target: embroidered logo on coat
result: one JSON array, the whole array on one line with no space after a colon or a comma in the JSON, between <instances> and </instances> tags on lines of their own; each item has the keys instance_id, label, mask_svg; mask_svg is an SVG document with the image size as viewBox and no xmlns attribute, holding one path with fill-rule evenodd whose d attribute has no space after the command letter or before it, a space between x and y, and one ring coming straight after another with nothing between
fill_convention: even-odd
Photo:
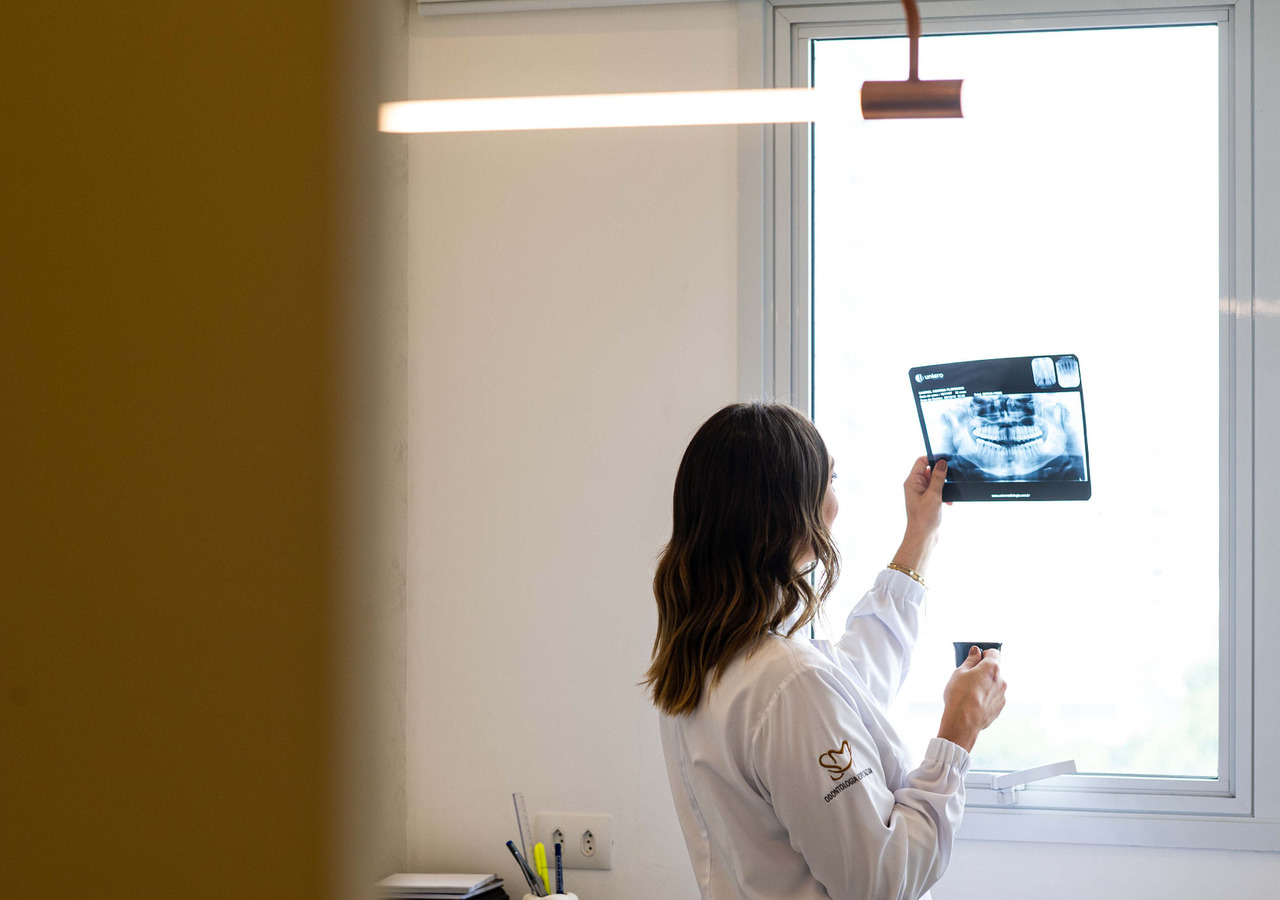
<instances>
[{"instance_id":1,"label":"embroidered logo on coat","mask_svg":"<svg viewBox=\"0 0 1280 900\"><path fill-rule=\"evenodd\" d=\"M846 739L839 748L826 751L819 758L819 762L828 772L833 781L838 781L852 766L853 760L848 741Z\"/></svg>"}]
</instances>

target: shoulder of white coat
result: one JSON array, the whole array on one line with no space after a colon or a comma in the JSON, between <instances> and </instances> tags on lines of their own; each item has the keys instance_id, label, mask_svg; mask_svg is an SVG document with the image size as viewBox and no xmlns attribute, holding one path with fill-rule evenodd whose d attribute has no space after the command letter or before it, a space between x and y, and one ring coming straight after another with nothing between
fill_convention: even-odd
<instances>
[{"instance_id":1,"label":"shoulder of white coat","mask_svg":"<svg viewBox=\"0 0 1280 900\"><path fill-rule=\"evenodd\" d=\"M726 669L708 697L710 705L726 712L730 709L753 720L773 694L798 673L817 666L825 667L829 663L807 641L771 635L757 648L736 658Z\"/></svg>"},{"instance_id":2,"label":"shoulder of white coat","mask_svg":"<svg viewBox=\"0 0 1280 900\"><path fill-rule=\"evenodd\" d=\"M794 716L796 710L807 710L806 715L815 710L860 709L864 692L839 666L809 643L792 641L785 649L790 658L787 665L776 665L771 672L771 677L760 684L751 719L750 741L755 744L764 728L769 722Z\"/></svg>"},{"instance_id":3,"label":"shoulder of white coat","mask_svg":"<svg viewBox=\"0 0 1280 900\"><path fill-rule=\"evenodd\" d=\"M827 658L807 639L784 637L780 635L771 635L758 650L743 660L743 671L751 677L762 690L775 687L793 678L796 674L816 668L826 668L829 664Z\"/></svg>"},{"instance_id":4,"label":"shoulder of white coat","mask_svg":"<svg viewBox=\"0 0 1280 900\"><path fill-rule=\"evenodd\" d=\"M808 640L772 636L754 654L742 660L738 675L741 687L751 698L753 718L761 716L779 694L795 687L800 683L812 681L815 677L828 681L839 676L839 667Z\"/></svg>"}]
</instances>

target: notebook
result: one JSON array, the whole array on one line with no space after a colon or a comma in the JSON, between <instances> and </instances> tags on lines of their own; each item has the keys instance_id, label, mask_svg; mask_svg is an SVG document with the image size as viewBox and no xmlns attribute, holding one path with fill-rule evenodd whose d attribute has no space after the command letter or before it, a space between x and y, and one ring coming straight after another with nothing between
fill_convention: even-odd
<instances>
[{"instance_id":1,"label":"notebook","mask_svg":"<svg viewBox=\"0 0 1280 900\"><path fill-rule=\"evenodd\" d=\"M396 873L376 883L380 896L390 898L451 898L455 900L463 900L501 885L501 881L495 874L425 873Z\"/></svg>"}]
</instances>

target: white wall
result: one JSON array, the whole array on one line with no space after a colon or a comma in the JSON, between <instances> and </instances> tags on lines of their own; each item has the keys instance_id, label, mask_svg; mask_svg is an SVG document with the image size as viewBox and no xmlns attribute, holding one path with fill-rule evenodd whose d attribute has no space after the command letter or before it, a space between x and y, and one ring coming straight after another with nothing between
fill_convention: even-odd
<instances>
[{"instance_id":1,"label":"white wall","mask_svg":"<svg viewBox=\"0 0 1280 900\"><path fill-rule=\"evenodd\" d=\"M1088 900L1272 900L1280 889L1280 854L1208 851L1188 851L1148 848L980 842L960 840L949 869L933 893L935 900Z\"/></svg>"},{"instance_id":2,"label":"white wall","mask_svg":"<svg viewBox=\"0 0 1280 900\"><path fill-rule=\"evenodd\" d=\"M615 817L615 866L610 872L570 872L570 887L589 900L697 897L663 771L655 717L636 684L644 670L656 618L649 589L653 561L668 531L670 491L680 452L701 419L736 396L736 133L731 129L689 129L414 137L409 142L409 475L407 758L408 858L411 868L498 871L515 887L522 883L502 844L516 835L509 793L523 790L532 810L607 812ZM733 87L737 79L735 3L717 3L437 18L409 21L409 97L468 96ZM936 900L1015 897L1273 897L1280 878L1280 855L961 842Z\"/></svg>"},{"instance_id":3,"label":"white wall","mask_svg":"<svg viewBox=\"0 0 1280 900\"><path fill-rule=\"evenodd\" d=\"M516 835L510 793L523 790L532 809L613 814L617 852L611 872L570 872L570 887L589 899L696 895L666 783L654 714L638 686L657 619L649 587L653 562L669 527L671 485L682 449L701 419L736 396L736 134L724 127L535 134L423 136L410 139L408 696L408 861L415 867L499 872L514 886L522 883L503 843ZM730 2L693 5L442 18L410 23L409 92L415 97L726 88L736 83L736 9Z\"/></svg>"}]
</instances>

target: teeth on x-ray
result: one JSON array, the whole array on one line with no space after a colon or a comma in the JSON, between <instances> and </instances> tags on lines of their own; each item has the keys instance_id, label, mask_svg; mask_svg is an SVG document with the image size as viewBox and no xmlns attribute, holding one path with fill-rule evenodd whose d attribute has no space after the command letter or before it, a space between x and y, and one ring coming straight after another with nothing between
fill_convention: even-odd
<instances>
[{"instance_id":1,"label":"teeth on x-ray","mask_svg":"<svg viewBox=\"0 0 1280 900\"><path fill-rule=\"evenodd\" d=\"M1022 448L1044 437L1041 429L1035 426L1008 426L983 424L973 428L973 434L976 439L981 442L1007 448Z\"/></svg>"},{"instance_id":2,"label":"teeth on x-ray","mask_svg":"<svg viewBox=\"0 0 1280 900\"><path fill-rule=\"evenodd\" d=\"M1032 372L1035 386L1043 388L1054 386L1057 380L1052 357L1038 357L1031 360Z\"/></svg>"},{"instance_id":3,"label":"teeth on x-ray","mask_svg":"<svg viewBox=\"0 0 1280 900\"><path fill-rule=\"evenodd\" d=\"M1080 384L1080 377L1078 361L1073 357L1061 357L1056 363L1057 381L1064 388L1077 388Z\"/></svg>"}]
</instances>

